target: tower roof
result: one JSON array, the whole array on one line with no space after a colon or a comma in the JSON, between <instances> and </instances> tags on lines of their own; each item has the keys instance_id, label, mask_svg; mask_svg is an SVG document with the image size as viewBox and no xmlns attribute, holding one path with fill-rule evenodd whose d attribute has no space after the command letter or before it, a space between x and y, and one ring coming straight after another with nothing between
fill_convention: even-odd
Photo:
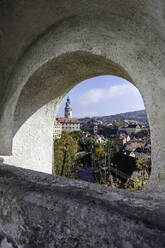
<instances>
[{"instance_id":1,"label":"tower roof","mask_svg":"<svg viewBox=\"0 0 165 248\"><path fill-rule=\"evenodd\" d=\"M68 95L65 107L65 117L68 118L72 118L72 109L69 97Z\"/></svg>"},{"instance_id":2,"label":"tower roof","mask_svg":"<svg viewBox=\"0 0 165 248\"><path fill-rule=\"evenodd\" d=\"M70 100L68 95L66 103L66 107L72 108L71 107L71 105Z\"/></svg>"}]
</instances>

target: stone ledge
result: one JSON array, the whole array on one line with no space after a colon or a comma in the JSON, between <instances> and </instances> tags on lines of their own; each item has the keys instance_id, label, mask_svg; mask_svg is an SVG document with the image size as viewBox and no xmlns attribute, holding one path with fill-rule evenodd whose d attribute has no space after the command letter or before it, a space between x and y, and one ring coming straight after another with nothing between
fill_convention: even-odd
<instances>
[{"instance_id":1,"label":"stone ledge","mask_svg":"<svg viewBox=\"0 0 165 248\"><path fill-rule=\"evenodd\" d=\"M8 233L20 244L30 244L36 248L43 247L43 248L60 247L78 247L82 248L91 247L127 247L143 247L164 247L165 239L165 210L165 199L164 194L151 193L146 191L132 192L121 190L116 190L77 180L72 180L60 177L56 177L41 173L5 165L0 165L0 193L1 197L0 202L0 223L4 231Z\"/></svg>"}]
</instances>

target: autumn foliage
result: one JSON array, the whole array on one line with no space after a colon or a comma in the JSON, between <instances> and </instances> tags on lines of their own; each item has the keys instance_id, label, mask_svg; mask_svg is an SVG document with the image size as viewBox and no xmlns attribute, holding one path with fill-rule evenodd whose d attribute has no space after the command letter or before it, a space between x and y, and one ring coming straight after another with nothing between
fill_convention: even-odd
<instances>
[{"instance_id":1,"label":"autumn foliage","mask_svg":"<svg viewBox=\"0 0 165 248\"><path fill-rule=\"evenodd\" d=\"M76 155L78 148L78 144L76 140L77 139L72 138L67 132L63 132L61 138L54 141L54 174L59 176L63 176L71 178L73 178L76 176L77 168L76 159Z\"/></svg>"}]
</instances>

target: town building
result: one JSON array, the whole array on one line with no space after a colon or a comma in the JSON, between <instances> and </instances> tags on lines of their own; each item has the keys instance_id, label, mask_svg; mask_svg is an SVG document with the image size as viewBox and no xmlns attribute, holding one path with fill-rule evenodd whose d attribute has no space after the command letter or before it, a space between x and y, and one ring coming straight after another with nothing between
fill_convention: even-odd
<instances>
[{"instance_id":1,"label":"town building","mask_svg":"<svg viewBox=\"0 0 165 248\"><path fill-rule=\"evenodd\" d=\"M64 131L70 132L75 131L79 131L80 129L80 123L78 119L76 118L72 118L72 109L69 97L68 96L66 103L64 111L65 114L64 117L62 117L56 118L56 119L54 127L54 138L59 138L61 137L61 133Z\"/></svg>"},{"instance_id":2,"label":"town building","mask_svg":"<svg viewBox=\"0 0 165 248\"><path fill-rule=\"evenodd\" d=\"M62 129L62 124L57 120L55 120L54 128L53 137L55 139L57 139L61 137Z\"/></svg>"},{"instance_id":3,"label":"town building","mask_svg":"<svg viewBox=\"0 0 165 248\"><path fill-rule=\"evenodd\" d=\"M97 121L94 121L93 126L93 133L96 134L97 134L98 130L98 125Z\"/></svg>"},{"instance_id":4,"label":"town building","mask_svg":"<svg viewBox=\"0 0 165 248\"><path fill-rule=\"evenodd\" d=\"M118 146L120 151L123 151L124 147L130 140L130 136L128 135L126 134L128 133L120 132L119 135L116 136L115 141L115 142Z\"/></svg>"},{"instance_id":5,"label":"town building","mask_svg":"<svg viewBox=\"0 0 165 248\"><path fill-rule=\"evenodd\" d=\"M80 123L78 119L76 118L64 118L61 117L56 119L62 126L62 131L72 132L73 131L79 131L80 129Z\"/></svg>"},{"instance_id":6,"label":"town building","mask_svg":"<svg viewBox=\"0 0 165 248\"><path fill-rule=\"evenodd\" d=\"M142 130L140 126L140 125L133 124L129 124L128 127L125 128L125 129L129 136L130 135L133 133L137 133L141 131Z\"/></svg>"}]
</instances>

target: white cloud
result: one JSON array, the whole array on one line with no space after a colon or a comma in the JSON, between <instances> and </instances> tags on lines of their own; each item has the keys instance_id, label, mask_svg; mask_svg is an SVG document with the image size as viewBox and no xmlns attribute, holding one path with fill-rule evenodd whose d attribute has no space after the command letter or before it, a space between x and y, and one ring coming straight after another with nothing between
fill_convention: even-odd
<instances>
[{"instance_id":1,"label":"white cloud","mask_svg":"<svg viewBox=\"0 0 165 248\"><path fill-rule=\"evenodd\" d=\"M80 99L80 104L85 106L91 104L96 103L102 100L104 96L105 92L105 90L100 88L94 88L96 89L92 89L85 93Z\"/></svg>"},{"instance_id":2,"label":"white cloud","mask_svg":"<svg viewBox=\"0 0 165 248\"><path fill-rule=\"evenodd\" d=\"M125 84L117 85L113 86L108 89L97 88L93 89L90 90L83 95L80 99L80 104L83 106L87 106L91 104L96 104L96 103L105 101L113 99L126 95L131 94L136 95L136 96L140 94L136 87L131 84L123 83Z\"/></svg>"},{"instance_id":3,"label":"white cloud","mask_svg":"<svg viewBox=\"0 0 165 248\"><path fill-rule=\"evenodd\" d=\"M110 113L98 112L99 111L95 112L97 111L92 111L90 112L83 112L78 114L80 115L76 116L80 118L87 117L99 116L110 115Z\"/></svg>"}]
</instances>

